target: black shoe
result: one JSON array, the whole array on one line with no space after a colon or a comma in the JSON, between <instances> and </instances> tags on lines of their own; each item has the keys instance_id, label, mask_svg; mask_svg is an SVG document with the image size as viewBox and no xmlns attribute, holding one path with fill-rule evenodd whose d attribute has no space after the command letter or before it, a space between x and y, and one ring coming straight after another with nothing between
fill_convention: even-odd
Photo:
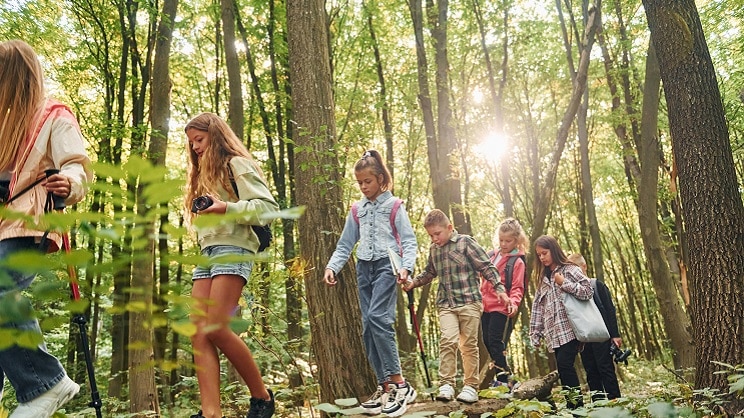
<instances>
[{"instance_id":1,"label":"black shoe","mask_svg":"<svg viewBox=\"0 0 744 418\"><path fill-rule=\"evenodd\" d=\"M267 389L270 396L270 400L266 400L252 397L250 399L250 408L246 418L268 418L272 417L275 411L275 401L273 392L269 389Z\"/></svg>"},{"instance_id":2,"label":"black shoe","mask_svg":"<svg viewBox=\"0 0 744 418\"><path fill-rule=\"evenodd\" d=\"M195 415L191 415L190 418L204 418L200 409Z\"/></svg>"}]
</instances>

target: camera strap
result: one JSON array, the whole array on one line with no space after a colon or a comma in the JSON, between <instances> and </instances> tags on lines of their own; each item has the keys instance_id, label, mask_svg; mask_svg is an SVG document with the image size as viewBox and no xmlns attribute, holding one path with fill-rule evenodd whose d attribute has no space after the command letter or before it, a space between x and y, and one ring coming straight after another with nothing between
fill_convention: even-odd
<instances>
[{"instance_id":1,"label":"camera strap","mask_svg":"<svg viewBox=\"0 0 744 418\"><path fill-rule=\"evenodd\" d=\"M43 178L38 179L28 186L23 189L18 193L12 196L11 196L6 200L0 203L7 205L9 204L42 182L46 177L41 177ZM49 200L49 198L46 199Z\"/></svg>"}]
</instances>

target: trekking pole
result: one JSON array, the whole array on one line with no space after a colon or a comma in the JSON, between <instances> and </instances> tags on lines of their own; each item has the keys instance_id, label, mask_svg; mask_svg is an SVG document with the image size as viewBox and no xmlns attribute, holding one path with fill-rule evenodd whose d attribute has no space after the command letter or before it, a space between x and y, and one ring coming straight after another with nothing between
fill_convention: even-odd
<instances>
[{"instance_id":1,"label":"trekking pole","mask_svg":"<svg viewBox=\"0 0 744 418\"><path fill-rule=\"evenodd\" d=\"M430 388L432 387L431 379L429 373L427 364L426 355L424 348L416 315L414 308L414 300L413 289L407 291L408 299L409 302L408 306L411 319L411 323L414 331L416 333L418 344L427 382L427 387ZM432 400L434 400L434 394L430 393Z\"/></svg>"},{"instance_id":2,"label":"trekking pole","mask_svg":"<svg viewBox=\"0 0 744 418\"><path fill-rule=\"evenodd\" d=\"M95 408L97 418L102 418L102 403L95 379L95 372L90 350L89 341L87 331L87 319L83 313L75 313L72 317L72 322L78 325L79 329L80 339L86 364L92 399L88 406ZM73 301L77 302L81 299L80 296L77 273L75 266L68 264L68 271L70 282L71 297ZM65 207L64 199L49 193L53 203L53 209L56 211L63 211ZM71 253L70 239L68 233L62 233L62 246L66 254ZM52 172L59 170L47 170L47 177L56 173Z\"/></svg>"},{"instance_id":3,"label":"trekking pole","mask_svg":"<svg viewBox=\"0 0 744 418\"><path fill-rule=\"evenodd\" d=\"M92 360L87 332L87 318L81 313L75 313L72 318L73 323L78 325L84 357L86 364L92 399L88 406L95 408L97 418L102 418L102 403L96 382L94 366ZM70 280L71 294L73 301L80 301L80 294L75 266L68 265L68 272L70 276ZM62 235L63 245L66 254L71 252L69 237L66 233Z\"/></svg>"}]
</instances>

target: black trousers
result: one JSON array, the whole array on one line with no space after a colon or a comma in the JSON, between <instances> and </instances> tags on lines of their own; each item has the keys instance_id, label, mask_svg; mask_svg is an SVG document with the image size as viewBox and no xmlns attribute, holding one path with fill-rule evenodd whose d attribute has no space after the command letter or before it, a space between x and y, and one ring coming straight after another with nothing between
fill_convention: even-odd
<instances>
[{"instance_id":1,"label":"black trousers","mask_svg":"<svg viewBox=\"0 0 744 418\"><path fill-rule=\"evenodd\" d=\"M508 380L508 376L511 372L505 354L510 336L513 328L513 321L504 314L497 312L484 312L481 317L481 323L483 334L484 343L490 356L497 368L497 373L503 371L507 373L497 375L497 380L506 383Z\"/></svg>"},{"instance_id":2,"label":"black trousers","mask_svg":"<svg viewBox=\"0 0 744 418\"><path fill-rule=\"evenodd\" d=\"M614 362L610 353L611 339L604 342L592 343L585 343L584 349L581 353L582 362L586 373L586 377L589 388L593 393L591 398L595 401L604 398L613 399L621 397Z\"/></svg>"},{"instance_id":3,"label":"black trousers","mask_svg":"<svg viewBox=\"0 0 744 418\"><path fill-rule=\"evenodd\" d=\"M569 392L567 396L567 408L574 409L583 405L583 401L581 393L579 378L574 366L575 360L581 343L575 339L555 349L555 353L557 369L563 389Z\"/></svg>"}]
</instances>

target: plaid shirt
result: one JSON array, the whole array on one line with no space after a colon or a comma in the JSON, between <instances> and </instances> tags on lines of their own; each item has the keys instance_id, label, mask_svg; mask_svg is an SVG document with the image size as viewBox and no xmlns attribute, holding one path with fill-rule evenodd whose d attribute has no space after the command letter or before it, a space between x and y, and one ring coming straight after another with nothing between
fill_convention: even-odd
<instances>
[{"instance_id":1,"label":"plaid shirt","mask_svg":"<svg viewBox=\"0 0 744 418\"><path fill-rule=\"evenodd\" d=\"M541 339L545 338L549 352L577 338L572 329L562 302L563 292L569 293L582 300L592 299L593 291L590 282L578 266L571 264L565 264L550 273L550 277L543 275L540 286L533 302L530 323L530 339L533 346L538 346ZM565 279L561 287L555 284L553 277L556 272L561 272Z\"/></svg>"},{"instance_id":2,"label":"plaid shirt","mask_svg":"<svg viewBox=\"0 0 744 418\"><path fill-rule=\"evenodd\" d=\"M448 241L440 247L433 243L430 246L430 253L426 269L412 280L415 288L429 283L436 277L440 277L437 293L437 306L443 308L454 308L481 301L482 297L480 291L480 278L479 273L494 286L497 292L504 293L505 289L499 278L498 272L491 262L483 248L471 237L467 235L460 235L454 230Z\"/></svg>"}]
</instances>

